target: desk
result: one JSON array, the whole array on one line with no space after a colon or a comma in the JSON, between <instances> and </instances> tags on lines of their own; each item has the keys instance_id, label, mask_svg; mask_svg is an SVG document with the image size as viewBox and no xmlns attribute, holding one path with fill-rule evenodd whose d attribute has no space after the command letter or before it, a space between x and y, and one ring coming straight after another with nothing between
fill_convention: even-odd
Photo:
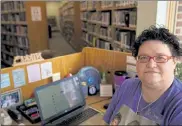
<instances>
[{"instance_id":1,"label":"desk","mask_svg":"<svg viewBox=\"0 0 182 126\"><path fill-rule=\"evenodd\" d=\"M101 111L102 116L104 114L106 110L103 108L104 104L109 103L111 99L107 97L101 97L98 95L94 96L88 96L86 99L86 101L87 105L99 111L100 113ZM35 124L31 124L27 119L23 118L23 123L26 125L33 125ZM13 121L12 125L17 125L17 123ZM36 125L41 125L41 123L37 123ZM94 120L93 118L92 120Z\"/></svg>"}]
</instances>

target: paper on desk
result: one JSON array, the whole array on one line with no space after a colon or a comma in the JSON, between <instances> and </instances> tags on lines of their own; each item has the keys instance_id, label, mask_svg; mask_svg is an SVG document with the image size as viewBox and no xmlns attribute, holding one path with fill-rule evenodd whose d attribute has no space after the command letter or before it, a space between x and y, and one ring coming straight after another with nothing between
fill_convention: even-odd
<instances>
[{"instance_id":1,"label":"paper on desk","mask_svg":"<svg viewBox=\"0 0 182 126\"><path fill-rule=\"evenodd\" d=\"M127 56L126 62L129 64L136 64L136 59L132 56Z\"/></svg>"},{"instance_id":2,"label":"paper on desk","mask_svg":"<svg viewBox=\"0 0 182 126\"><path fill-rule=\"evenodd\" d=\"M100 84L100 96L103 97L109 97L113 95L113 91L112 86L111 84Z\"/></svg>"},{"instance_id":3,"label":"paper on desk","mask_svg":"<svg viewBox=\"0 0 182 126\"><path fill-rule=\"evenodd\" d=\"M126 71L129 72L136 72L136 66L132 65L127 65L127 67Z\"/></svg>"},{"instance_id":4,"label":"paper on desk","mask_svg":"<svg viewBox=\"0 0 182 126\"><path fill-rule=\"evenodd\" d=\"M53 82L61 79L61 75L59 71L58 73L56 73L52 74L52 80Z\"/></svg>"},{"instance_id":5,"label":"paper on desk","mask_svg":"<svg viewBox=\"0 0 182 126\"><path fill-rule=\"evenodd\" d=\"M14 86L15 88L18 87L25 85L25 76L24 69L20 68L22 69L17 69L12 71L13 76Z\"/></svg>"},{"instance_id":6,"label":"paper on desk","mask_svg":"<svg viewBox=\"0 0 182 126\"><path fill-rule=\"evenodd\" d=\"M45 62L47 63L42 63L41 66L41 71L42 79L44 79L48 78L52 76L52 62Z\"/></svg>"},{"instance_id":7,"label":"paper on desk","mask_svg":"<svg viewBox=\"0 0 182 126\"><path fill-rule=\"evenodd\" d=\"M41 80L40 72L40 68L39 64L33 64L35 65L31 65L27 66L28 77L29 83L34 82Z\"/></svg>"},{"instance_id":8,"label":"paper on desk","mask_svg":"<svg viewBox=\"0 0 182 126\"><path fill-rule=\"evenodd\" d=\"M1 74L0 88L5 88L10 86L10 82L9 75L8 73L4 74Z\"/></svg>"}]
</instances>

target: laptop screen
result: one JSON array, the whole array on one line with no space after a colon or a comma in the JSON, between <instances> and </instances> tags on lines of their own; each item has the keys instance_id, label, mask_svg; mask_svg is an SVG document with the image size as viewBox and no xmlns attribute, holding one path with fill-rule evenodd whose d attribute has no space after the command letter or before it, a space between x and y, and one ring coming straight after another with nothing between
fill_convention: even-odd
<instances>
[{"instance_id":1,"label":"laptop screen","mask_svg":"<svg viewBox=\"0 0 182 126\"><path fill-rule=\"evenodd\" d=\"M39 108L40 114L42 121L48 122L58 116L64 115L70 111L80 106L84 106L85 105L85 101L84 96L82 92L80 87L80 83L77 77L78 76L72 76L72 77L61 80L36 88L35 92L35 96L37 104Z\"/></svg>"}]
</instances>

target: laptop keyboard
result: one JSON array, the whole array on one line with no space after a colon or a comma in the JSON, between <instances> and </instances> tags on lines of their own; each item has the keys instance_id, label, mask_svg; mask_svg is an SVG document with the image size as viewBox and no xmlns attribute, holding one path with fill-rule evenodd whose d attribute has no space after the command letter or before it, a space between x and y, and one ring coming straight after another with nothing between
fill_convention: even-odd
<instances>
[{"instance_id":1,"label":"laptop keyboard","mask_svg":"<svg viewBox=\"0 0 182 126\"><path fill-rule=\"evenodd\" d=\"M73 117L66 120L59 124L57 125L78 125L87 120L93 116L99 113L100 112L98 112L91 108L89 108L85 110L79 114Z\"/></svg>"}]
</instances>

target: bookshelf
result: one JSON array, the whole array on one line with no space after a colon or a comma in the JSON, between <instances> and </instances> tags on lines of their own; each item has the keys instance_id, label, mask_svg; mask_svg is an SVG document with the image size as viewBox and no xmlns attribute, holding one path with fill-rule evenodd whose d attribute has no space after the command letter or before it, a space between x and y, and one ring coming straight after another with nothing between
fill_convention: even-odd
<instances>
[{"instance_id":1,"label":"bookshelf","mask_svg":"<svg viewBox=\"0 0 182 126\"><path fill-rule=\"evenodd\" d=\"M48 30L46 12L46 3L37 1L38 2L24 1L5 1L1 2L1 63L6 66L12 66L13 62L15 56L21 56L47 49L48 49ZM41 20L37 21L33 21L31 11L32 7L39 7L41 11Z\"/></svg>"},{"instance_id":2,"label":"bookshelf","mask_svg":"<svg viewBox=\"0 0 182 126\"><path fill-rule=\"evenodd\" d=\"M60 22L59 20L60 25L60 29L61 33L66 41L77 51L81 51L83 47L83 45L81 39L81 27L80 10L80 3L79 1L75 2L71 1L65 1L61 7L59 8L59 12Z\"/></svg>"},{"instance_id":3,"label":"bookshelf","mask_svg":"<svg viewBox=\"0 0 182 126\"><path fill-rule=\"evenodd\" d=\"M128 1L84 1L80 2L80 9L81 13L80 15L81 23L82 37L81 37L84 44L84 46L88 46L106 49L111 50L116 50L130 52L131 48L132 45L136 35L137 8L137 4L136 0L132 0Z\"/></svg>"}]
</instances>

